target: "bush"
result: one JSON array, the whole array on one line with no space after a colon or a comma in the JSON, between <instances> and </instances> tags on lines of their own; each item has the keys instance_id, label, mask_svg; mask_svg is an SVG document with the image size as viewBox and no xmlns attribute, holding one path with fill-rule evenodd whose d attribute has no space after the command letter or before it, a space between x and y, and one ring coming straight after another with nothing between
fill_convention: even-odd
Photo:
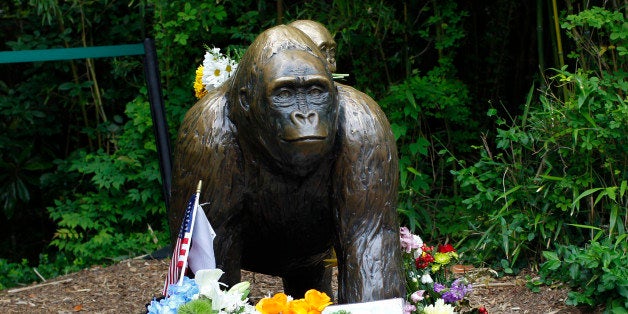
<instances>
[{"instance_id":1,"label":"bush","mask_svg":"<svg viewBox=\"0 0 628 314\"><path fill-rule=\"evenodd\" d=\"M557 245L554 251L544 251L543 255L546 260L540 268L541 282L550 285L557 282L567 284L571 290L568 294L567 305L586 305L590 306L605 305L605 313L624 313L628 305L628 233L614 239L607 237L600 238L604 233L600 231L586 246L564 245Z\"/></svg>"},{"instance_id":2,"label":"bush","mask_svg":"<svg viewBox=\"0 0 628 314\"><path fill-rule=\"evenodd\" d=\"M461 187L468 213L472 217L466 243L480 260L502 261L501 267L507 273L540 260L545 260L540 269L541 283L565 282L571 289L567 303L574 305L604 306L607 313L625 313L628 290L627 272L628 180L628 91L626 64L620 56L626 54L624 48L628 32L618 25L625 25L622 15L613 14L603 9L595 8L567 18L564 24L580 49L573 56L583 64L577 71L569 71L568 66L552 70L552 74L535 99L534 89L530 90L522 115L508 120L496 118L497 127L493 142L486 136L482 147L476 147L482 156L475 163L467 165L465 161L457 161L462 169L453 171ZM602 50L593 49L599 40L610 44ZM496 110L490 110L488 115L495 116Z\"/></svg>"}]
</instances>

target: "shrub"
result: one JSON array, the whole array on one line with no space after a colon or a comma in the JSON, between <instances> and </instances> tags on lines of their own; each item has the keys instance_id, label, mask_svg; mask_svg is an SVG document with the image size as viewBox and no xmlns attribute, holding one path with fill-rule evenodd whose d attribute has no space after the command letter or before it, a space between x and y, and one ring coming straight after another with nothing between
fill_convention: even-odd
<instances>
[{"instance_id":1,"label":"shrub","mask_svg":"<svg viewBox=\"0 0 628 314\"><path fill-rule=\"evenodd\" d=\"M628 248L627 233L615 239L601 236L605 233L600 230L595 237L584 246L566 245L557 245L554 251L544 251L543 255L546 260L540 268L541 282L551 285L557 282L565 283L571 290L568 294L567 304L576 306L581 305L595 306L604 304L606 313L625 313L625 309L628 308Z\"/></svg>"}]
</instances>

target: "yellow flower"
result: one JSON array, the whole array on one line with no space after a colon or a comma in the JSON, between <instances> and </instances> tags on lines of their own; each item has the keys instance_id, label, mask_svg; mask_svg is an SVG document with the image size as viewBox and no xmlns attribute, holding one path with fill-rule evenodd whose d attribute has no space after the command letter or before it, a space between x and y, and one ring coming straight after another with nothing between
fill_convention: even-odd
<instances>
[{"instance_id":1,"label":"yellow flower","mask_svg":"<svg viewBox=\"0 0 628 314\"><path fill-rule=\"evenodd\" d=\"M444 265L448 264L451 260L451 256L450 255L451 254L438 252L434 254L434 258L435 262L439 264Z\"/></svg>"},{"instance_id":2,"label":"yellow flower","mask_svg":"<svg viewBox=\"0 0 628 314\"><path fill-rule=\"evenodd\" d=\"M256 310L263 314L320 314L324 308L332 303L330 297L324 293L311 288L305 293L305 297L303 299L293 300L284 293L278 293L271 297L261 299L255 306Z\"/></svg>"},{"instance_id":3,"label":"yellow flower","mask_svg":"<svg viewBox=\"0 0 628 314\"><path fill-rule=\"evenodd\" d=\"M432 264L431 269L433 273L439 272L437 271L441 268L441 264L437 263L433 263L435 264Z\"/></svg>"},{"instance_id":4,"label":"yellow flower","mask_svg":"<svg viewBox=\"0 0 628 314\"><path fill-rule=\"evenodd\" d=\"M288 296L283 293L276 293L273 297L265 298L261 299L255 306L256 310L263 314L279 314L287 310L288 304Z\"/></svg>"},{"instance_id":5,"label":"yellow flower","mask_svg":"<svg viewBox=\"0 0 628 314\"><path fill-rule=\"evenodd\" d=\"M302 299L297 299L299 300L294 300L290 302L289 301L288 308L284 313L281 314L288 314L286 313L295 314L308 314L312 313L310 304L307 303L306 300ZM313 313L320 313L320 311L316 312Z\"/></svg>"},{"instance_id":6,"label":"yellow flower","mask_svg":"<svg viewBox=\"0 0 628 314\"><path fill-rule=\"evenodd\" d=\"M326 294L324 292L320 292L314 289L309 289L305 294L305 301L311 306L319 312L323 311L323 309L332 303L330 297Z\"/></svg>"},{"instance_id":7,"label":"yellow flower","mask_svg":"<svg viewBox=\"0 0 628 314\"><path fill-rule=\"evenodd\" d=\"M199 99L206 95L208 93L205 87L202 82L203 72L204 68L202 65L197 68L195 75L196 74L195 78L194 85L195 96Z\"/></svg>"}]
</instances>

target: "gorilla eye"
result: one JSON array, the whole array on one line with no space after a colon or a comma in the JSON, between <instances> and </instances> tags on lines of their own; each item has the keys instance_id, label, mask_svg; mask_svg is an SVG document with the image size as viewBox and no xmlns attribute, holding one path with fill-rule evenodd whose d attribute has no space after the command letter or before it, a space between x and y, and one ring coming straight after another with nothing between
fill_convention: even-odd
<instances>
[{"instance_id":1,"label":"gorilla eye","mask_svg":"<svg viewBox=\"0 0 628 314\"><path fill-rule=\"evenodd\" d=\"M291 105L294 100L295 94L294 90L290 88L286 87L282 87L277 89L272 93L272 101L275 106L281 106L279 107L287 106Z\"/></svg>"},{"instance_id":2,"label":"gorilla eye","mask_svg":"<svg viewBox=\"0 0 628 314\"><path fill-rule=\"evenodd\" d=\"M276 95L281 98L288 98L292 96L292 91L288 89L282 88Z\"/></svg>"},{"instance_id":3,"label":"gorilla eye","mask_svg":"<svg viewBox=\"0 0 628 314\"><path fill-rule=\"evenodd\" d=\"M318 85L313 85L307 89L307 96L308 100L314 103L318 103L320 104L325 102L328 96L327 89L322 86Z\"/></svg>"},{"instance_id":4,"label":"gorilla eye","mask_svg":"<svg viewBox=\"0 0 628 314\"><path fill-rule=\"evenodd\" d=\"M318 96L322 94L323 92L324 91L320 88L316 86L315 86L311 88L310 88L308 92L309 95L312 96Z\"/></svg>"}]
</instances>

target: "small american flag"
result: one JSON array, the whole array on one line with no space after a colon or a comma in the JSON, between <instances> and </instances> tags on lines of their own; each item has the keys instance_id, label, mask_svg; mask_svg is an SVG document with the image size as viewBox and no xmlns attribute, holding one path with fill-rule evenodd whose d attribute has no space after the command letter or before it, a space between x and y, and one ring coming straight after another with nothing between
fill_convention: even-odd
<instances>
[{"instance_id":1,"label":"small american flag","mask_svg":"<svg viewBox=\"0 0 628 314\"><path fill-rule=\"evenodd\" d=\"M186 208L184 218L175 244L169 269L166 278L162 294L166 297L169 285L174 283L181 284L187 268L189 251L192 239L193 230L197 211L202 209L199 204L199 198L201 183L200 181L197 190L197 191L190 199Z\"/></svg>"}]
</instances>

